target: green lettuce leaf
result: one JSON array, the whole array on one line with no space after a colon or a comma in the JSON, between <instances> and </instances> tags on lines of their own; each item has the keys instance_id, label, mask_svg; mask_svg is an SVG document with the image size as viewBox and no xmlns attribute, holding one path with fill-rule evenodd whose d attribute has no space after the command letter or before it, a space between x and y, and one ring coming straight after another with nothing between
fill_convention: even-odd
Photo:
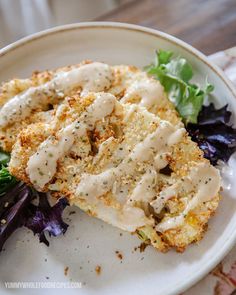
<instances>
[{"instance_id":1,"label":"green lettuce leaf","mask_svg":"<svg viewBox=\"0 0 236 295\"><path fill-rule=\"evenodd\" d=\"M16 178L10 174L7 167L10 159L10 155L4 152L0 151L0 196L2 196L10 187L14 186L17 182Z\"/></svg>"},{"instance_id":2,"label":"green lettuce leaf","mask_svg":"<svg viewBox=\"0 0 236 295\"><path fill-rule=\"evenodd\" d=\"M58 236L65 233L68 226L62 218L62 214L65 208L69 204L66 198L61 198L55 205L51 207L46 193L38 193L25 184L19 181L9 173L8 168L10 157L7 153L0 151L0 220L5 222L0 224L0 253L5 242L13 233L17 229L23 225L33 231L33 233L39 235L39 240L49 246L49 242L45 235L46 231L51 236ZM38 205L35 205L31 202L37 195L39 199Z\"/></svg>"},{"instance_id":3,"label":"green lettuce leaf","mask_svg":"<svg viewBox=\"0 0 236 295\"><path fill-rule=\"evenodd\" d=\"M11 175L6 167L2 166L2 168L0 170L0 196L1 196L11 187L17 183L17 181L14 176Z\"/></svg>"},{"instance_id":4,"label":"green lettuce leaf","mask_svg":"<svg viewBox=\"0 0 236 295\"><path fill-rule=\"evenodd\" d=\"M10 155L4 152L0 151L0 164L6 166L8 163L10 159Z\"/></svg>"},{"instance_id":5,"label":"green lettuce leaf","mask_svg":"<svg viewBox=\"0 0 236 295\"><path fill-rule=\"evenodd\" d=\"M210 84L206 82L206 85L202 88L195 84L189 83L193 76L193 70L191 66L186 59L182 58L183 57L172 58L173 52L160 50L156 52L156 58L155 63L150 65L145 68L147 72L153 76L160 81L168 95L171 102L175 105L177 110L183 119L185 124L192 123L197 123L198 114L201 110L203 105L204 99L209 93L213 91L214 87Z\"/></svg>"}]
</instances>

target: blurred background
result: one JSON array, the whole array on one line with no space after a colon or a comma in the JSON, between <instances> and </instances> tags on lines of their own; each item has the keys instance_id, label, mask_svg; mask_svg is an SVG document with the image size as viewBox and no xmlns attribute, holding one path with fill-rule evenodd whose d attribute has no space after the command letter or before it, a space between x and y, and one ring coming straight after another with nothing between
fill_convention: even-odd
<instances>
[{"instance_id":1,"label":"blurred background","mask_svg":"<svg viewBox=\"0 0 236 295\"><path fill-rule=\"evenodd\" d=\"M224 49L235 46L236 42L236 0L0 0L0 48L25 36L48 28L60 25L85 21L101 20L102 21L119 21L143 25L164 31L180 38L208 54Z\"/></svg>"},{"instance_id":2,"label":"blurred background","mask_svg":"<svg viewBox=\"0 0 236 295\"><path fill-rule=\"evenodd\" d=\"M18 39L30 34L56 26L66 24L92 20L113 10L128 1L122 0L0 0L0 48Z\"/></svg>"}]
</instances>

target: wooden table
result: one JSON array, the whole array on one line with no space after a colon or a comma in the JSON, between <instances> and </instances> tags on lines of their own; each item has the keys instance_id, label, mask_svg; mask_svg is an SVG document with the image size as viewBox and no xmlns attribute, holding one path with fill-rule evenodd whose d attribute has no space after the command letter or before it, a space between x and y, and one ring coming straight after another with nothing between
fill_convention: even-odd
<instances>
[{"instance_id":1,"label":"wooden table","mask_svg":"<svg viewBox=\"0 0 236 295\"><path fill-rule=\"evenodd\" d=\"M123 0L124 4L111 12L100 17L96 20L105 21L113 21L124 22L141 25L157 29L173 35L189 43L206 54L211 54L217 51L236 46L236 0L132 0Z\"/></svg>"}]
</instances>

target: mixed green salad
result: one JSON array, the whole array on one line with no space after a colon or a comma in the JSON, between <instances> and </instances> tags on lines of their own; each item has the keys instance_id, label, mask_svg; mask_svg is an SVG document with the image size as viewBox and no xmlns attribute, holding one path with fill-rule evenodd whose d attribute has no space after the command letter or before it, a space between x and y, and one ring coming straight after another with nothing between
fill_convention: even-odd
<instances>
[{"instance_id":1,"label":"mixed green salad","mask_svg":"<svg viewBox=\"0 0 236 295\"><path fill-rule=\"evenodd\" d=\"M198 146L202 149L206 158L215 166L219 160L227 162L232 153L236 150L236 130L230 124L230 120L232 113L228 110L228 106L226 105L219 109L216 109L212 103L207 106L203 105L206 97L214 90L214 86L206 82L203 88L190 82L193 77L193 71L192 67L185 58L181 57L173 58L173 52L160 50L156 52L156 58L154 63L146 67L146 71L160 81L168 95L169 98L174 105L181 116L187 130L193 141L197 142Z\"/></svg>"},{"instance_id":2,"label":"mixed green salad","mask_svg":"<svg viewBox=\"0 0 236 295\"><path fill-rule=\"evenodd\" d=\"M64 209L68 204L67 198L62 198L53 206L50 205L47 194L37 192L22 182L17 181L8 171L8 163L10 159L9 155L1 151L0 154L0 163L1 167L0 172L0 251L2 250L5 242L17 228L24 226L33 231L33 233L38 235L40 242L44 242L48 247L49 243L45 235L46 231L51 236L57 236L66 232L68 226L62 219L62 213ZM38 205L34 205L35 201L37 201Z\"/></svg>"}]
</instances>

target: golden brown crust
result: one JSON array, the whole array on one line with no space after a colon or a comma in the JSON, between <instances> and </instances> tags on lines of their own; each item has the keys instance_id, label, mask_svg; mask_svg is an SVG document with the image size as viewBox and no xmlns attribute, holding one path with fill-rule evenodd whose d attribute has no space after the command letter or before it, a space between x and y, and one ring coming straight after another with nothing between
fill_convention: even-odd
<instances>
[{"instance_id":1,"label":"golden brown crust","mask_svg":"<svg viewBox=\"0 0 236 295\"><path fill-rule=\"evenodd\" d=\"M36 70L29 79L20 79L16 78L2 84L0 88L0 107L4 105L7 101L18 94L23 92L31 87L36 87L45 83L49 81L54 77L56 73L63 71L69 71L70 69L80 67L81 65L91 63L91 61L86 60L79 64L71 66L62 67L55 70L48 70L40 72ZM46 113L52 109L56 109L58 104L58 100L54 103L51 103L45 106L32 110L31 115L23 120L23 121L12 124L0 130L0 146L4 151L11 152L12 147L15 142L19 132L23 129L30 124L40 122L44 122L51 118ZM80 89L72 89L71 95L75 94L80 92ZM64 99L62 96L61 101Z\"/></svg>"},{"instance_id":2,"label":"golden brown crust","mask_svg":"<svg viewBox=\"0 0 236 295\"><path fill-rule=\"evenodd\" d=\"M96 166L92 161L97 153L98 147L107 139L113 137L113 142L114 146L125 139L127 143L131 143L138 135L155 129L155 123L152 127L151 121L145 121L148 117L142 117L142 114L137 114L134 122L129 122L130 125L128 130L118 115L112 114L111 119L104 122L99 122L94 130L88 133L83 144L78 139L74 144L74 148L65 159L58 162L57 172L55 176L45 188L44 191L53 190L52 195L57 198L63 194L70 200L75 198L72 188L80 182L80 173L84 172L93 173L98 173L110 162L110 156L106 157L97 158ZM92 97L81 99L78 92L72 94L62 103L66 105L64 111L57 117L56 128L52 130L52 121L55 116L55 110L49 112L48 121L45 114L48 111L36 112L30 119L26 119L20 126L12 126L5 130L5 133L0 135L5 150L11 151L13 143L16 141L12 153L12 160L10 164L10 172L18 178L29 184L31 184L28 176L26 172L26 168L29 157L34 153L41 142L49 135L55 135L60 126L70 119L72 113L76 112L78 116L92 101ZM185 220L184 225L176 229L172 229L162 233L157 232L152 226L146 226L138 229L137 234L143 238L146 243L149 242L160 251L165 252L170 248L174 248L179 252L183 252L188 245L201 240L207 228L207 223L209 219L214 213L218 205L220 197L217 195L209 201L204 203L190 213ZM193 141L186 135L179 144L174 146L171 155L168 160L173 173L173 177L177 179L188 174L189 168L200 162L208 162L203 157L203 153ZM114 94L118 101L123 97L130 83L134 80L140 78L141 73L136 67L122 66L113 67L114 75L114 80L112 86L108 91ZM174 125L183 126L180 118L174 107L165 96L161 103L149 110L154 114L158 115L161 119L169 121ZM173 197L169 200L165 207L164 217L174 216L183 210L185 199ZM77 198L76 203L82 210L95 217L96 213L91 206L82 199ZM42 73L35 73L33 80L45 81L51 78L54 72L49 71ZM103 201L107 206L116 208L117 204L112 198L110 194L102 196ZM77 148L84 144L87 155L85 156L78 155ZM74 174L68 172L69 167L74 167L75 165L77 170ZM7 96L6 92L0 98L0 104L3 103ZM165 184L165 180L159 182L159 191ZM139 103L138 97L134 97L132 103ZM14 134L14 139L7 137L10 134ZM87 151L87 146L93 147ZM32 81L25 83L29 86ZM111 154L113 147L111 144Z\"/></svg>"}]
</instances>

